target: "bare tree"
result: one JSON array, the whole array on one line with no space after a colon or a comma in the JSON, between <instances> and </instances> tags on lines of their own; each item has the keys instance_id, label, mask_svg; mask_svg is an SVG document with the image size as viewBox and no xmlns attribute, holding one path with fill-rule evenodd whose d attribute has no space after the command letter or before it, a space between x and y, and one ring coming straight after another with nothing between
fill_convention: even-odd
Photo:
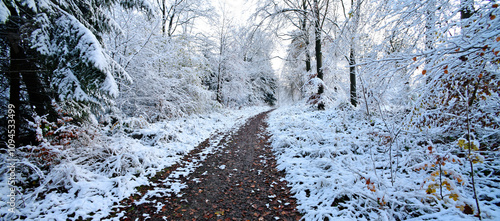
<instances>
[{"instance_id":1,"label":"bare tree","mask_svg":"<svg viewBox=\"0 0 500 221\"><path fill-rule=\"evenodd\" d=\"M312 69L311 64L311 59L309 52L310 37L309 33L311 30L314 34L314 55L316 68L316 72L311 80L316 83L318 86L317 92L308 99L310 104L317 105L318 109L324 109L325 105L322 99L322 95L325 89L323 81L324 76L322 40L325 31L323 28L326 21L332 21L327 19L327 15L331 4L330 0L284 0L280 1L276 0L270 0L260 7L258 14L263 18L263 22L261 24L267 19L271 19L276 28L280 28L284 26L291 26L295 27L302 32L304 44L305 61L304 64L307 73Z\"/></svg>"},{"instance_id":2,"label":"bare tree","mask_svg":"<svg viewBox=\"0 0 500 221\"><path fill-rule=\"evenodd\" d=\"M347 32L345 38L347 38L349 42L349 56L346 58L349 64L349 70L350 92L350 101L353 106L357 106L358 100L357 102L356 79L356 39L357 41L356 35L359 23L362 0L356 0L358 1L352 0L350 2L350 11L348 12L346 11L346 7L343 0L341 2L344 16L345 20L345 24L347 27Z\"/></svg>"},{"instance_id":3,"label":"bare tree","mask_svg":"<svg viewBox=\"0 0 500 221\"><path fill-rule=\"evenodd\" d=\"M157 3L162 16L162 26L161 26L163 35L170 37L177 31L179 27L184 27L190 24L193 24L194 20L200 17L210 18L213 10L208 2L204 0L203 1L183 0L157 0Z\"/></svg>"}]
</instances>

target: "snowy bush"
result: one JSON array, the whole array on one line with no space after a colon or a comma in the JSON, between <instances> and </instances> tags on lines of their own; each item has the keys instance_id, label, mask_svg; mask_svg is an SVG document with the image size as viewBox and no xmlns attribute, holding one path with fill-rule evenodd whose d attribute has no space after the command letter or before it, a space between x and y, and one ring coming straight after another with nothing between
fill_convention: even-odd
<instances>
[{"instance_id":1,"label":"snowy bush","mask_svg":"<svg viewBox=\"0 0 500 221\"><path fill-rule=\"evenodd\" d=\"M272 145L278 157L279 169L287 171L286 178L292 188L292 192L298 200L298 209L303 212L305 220L395 220L420 219L461 220L470 219L475 208L467 166L468 162L458 154L458 142L432 143L425 134L406 131L396 132L401 125L394 120L380 115L374 116L371 120L363 118L363 109L329 109L325 111L311 111L309 107L296 105L278 110L270 114L269 129L272 134ZM494 182L499 177L492 174L493 168L498 168L497 153L491 152L483 163L477 163L479 174L477 180L483 218L496 219L500 218L500 210L495 199L499 192L492 189L500 187Z\"/></svg>"}]
</instances>

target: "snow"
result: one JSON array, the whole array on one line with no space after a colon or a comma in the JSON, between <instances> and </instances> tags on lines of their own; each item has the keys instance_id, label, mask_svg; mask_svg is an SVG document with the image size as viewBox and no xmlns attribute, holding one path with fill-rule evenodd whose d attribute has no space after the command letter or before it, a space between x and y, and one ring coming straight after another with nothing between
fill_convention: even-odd
<instances>
[{"instance_id":1,"label":"snow","mask_svg":"<svg viewBox=\"0 0 500 221\"><path fill-rule=\"evenodd\" d=\"M106 72L109 65L106 58L105 53L101 44L93 33L81 23L73 16L69 15L63 15L56 21L56 25L59 26L69 33L73 33L77 35L78 42L74 49L72 49L80 52L80 56L84 61L93 63L93 66L104 72Z\"/></svg>"},{"instance_id":2,"label":"snow","mask_svg":"<svg viewBox=\"0 0 500 221\"><path fill-rule=\"evenodd\" d=\"M421 163L428 162L421 148L416 145L421 137L413 135L400 135L392 145L387 145L385 138L391 135L384 123L391 125L396 123L384 121L379 117L374 116L371 120L365 118L361 110L339 110L334 108L323 111L317 111L301 104L280 108L270 114L268 129L272 135L272 146L277 157L278 169L286 172L286 179L298 204L298 210L304 214L304 220L377 220L391 220L398 219L423 220L427 219L444 220L470 220L474 217L465 214L456 208L464 204L475 205L467 181L462 184L449 180L453 184L450 191L443 188L444 200L438 200L438 194L427 194L426 190L434 178L429 175L432 170L415 172ZM478 188L478 195L489 196L491 200L500 196L499 185L493 177L476 177L476 182L481 183ZM480 201L483 218L496 220L500 218L500 208L492 202ZM443 168L447 171L456 171L450 176L462 176L467 180L463 165L448 163ZM477 165L482 168L499 168L496 164ZM447 197L456 192L460 197L455 201ZM389 150L393 151L393 163L391 168Z\"/></svg>"},{"instance_id":3,"label":"snow","mask_svg":"<svg viewBox=\"0 0 500 221\"><path fill-rule=\"evenodd\" d=\"M106 72L106 77L103 83L102 89L103 91L107 91L111 97L112 96L114 98L118 97L119 91L119 89L115 79L110 72Z\"/></svg>"},{"instance_id":4,"label":"snow","mask_svg":"<svg viewBox=\"0 0 500 221\"><path fill-rule=\"evenodd\" d=\"M3 1L1 2L0 3L0 24L4 24L6 22L10 15L10 13L7 7Z\"/></svg>"},{"instance_id":5,"label":"snow","mask_svg":"<svg viewBox=\"0 0 500 221\"><path fill-rule=\"evenodd\" d=\"M27 216L25 220L74 220L80 217L84 219L101 220L107 217L116 203L136 192L136 187L149 184L148 178L160 170L176 163L199 143L217 131L225 131L241 124L250 116L268 109L268 107L252 107L233 111L225 110L203 115L194 115L185 118L149 124L138 119L127 119L117 124L108 126L93 134L94 138L87 140L80 140L73 145L60 150L59 156L62 161L53 167L47 174L37 176L41 176L41 186L23 193L22 199L18 198L18 204L23 202L17 214ZM0 179L0 213L4 219L12 220L20 218L7 211L10 207L6 204L9 191L5 174ZM168 182L172 181L170 192L177 194L185 185L177 182L172 178ZM203 158L198 162L194 163L185 170L171 176L188 175L198 165L202 162ZM16 165L21 169L30 163L25 159ZM143 134L141 139L133 139L131 134ZM159 190L148 194L162 194L166 190ZM2 164L0 171L6 171L8 165ZM211 150L206 150L199 154L207 155ZM133 129L133 133L128 134L124 131Z\"/></svg>"}]
</instances>

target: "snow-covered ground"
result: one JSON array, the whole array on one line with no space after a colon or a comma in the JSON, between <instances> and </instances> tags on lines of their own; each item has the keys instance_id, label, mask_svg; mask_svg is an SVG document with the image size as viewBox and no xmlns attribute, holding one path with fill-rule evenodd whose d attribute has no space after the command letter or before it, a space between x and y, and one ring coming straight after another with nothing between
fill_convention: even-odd
<instances>
[{"instance_id":1,"label":"snow-covered ground","mask_svg":"<svg viewBox=\"0 0 500 221\"><path fill-rule=\"evenodd\" d=\"M435 150L423 145L422 137L415 133L399 133L395 140L391 129L401 125L379 117L365 118L365 114L360 110L344 109L331 109L324 111L317 111L300 105L278 108L269 115L269 130L272 134L272 144L277 156L279 169L286 171L286 178L299 204L298 208L304 215L305 220L477 220L473 215L466 215L470 210L477 211L471 191L470 178L468 174L468 162L449 153L450 148L459 149L448 144L433 144ZM500 188L498 172L499 166L498 153L494 153L483 162L476 164L476 180L482 217L486 219L500 220ZM435 165L437 155L442 153L447 154L441 167ZM444 172L439 177L439 168ZM442 189L438 188L441 179Z\"/></svg>"},{"instance_id":2,"label":"snow-covered ground","mask_svg":"<svg viewBox=\"0 0 500 221\"><path fill-rule=\"evenodd\" d=\"M2 155L0 171L2 175L0 179L0 220L61 220L74 219L80 217L84 219L100 220L108 216L114 206L121 200L136 192L135 187L148 184L148 178L160 170L176 163L199 143L217 131L226 131L242 123L249 117L268 109L270 107L252 107L239 110L225 110L204 115L196 115L171 121L149 124L143 120L137 118L124 120L112 125L104 127L87 134L87 139L82 138L68 146L55 151L60 163L55 165L47 174L36 168L28 159L24 159L16 164L17 170L28 170L35 176L41 177L40 186L23 193L18 193L16 215L8 211L9 193L6 156ZM20 183L22 178L18 177Z\"/></svg>"}]
</instances>

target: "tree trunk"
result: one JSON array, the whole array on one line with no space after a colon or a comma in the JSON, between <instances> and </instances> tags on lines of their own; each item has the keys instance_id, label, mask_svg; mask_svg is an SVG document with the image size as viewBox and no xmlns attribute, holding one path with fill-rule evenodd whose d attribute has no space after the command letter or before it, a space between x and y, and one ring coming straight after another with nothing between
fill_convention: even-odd
<instances>
[{"instance_id":1,"label":"tree trunk","mask_svg":"<svg viewBox=\"0 0 500 221\"><path fill-rule=\"evenodd\" d=\"M351 104L356 107L358 102L357 100L356 81L356 62L355 55L356 57L355 50L355 37L357 32L358 24L360 19L361 1L357 1L355 5L355 0L351 0L351 7L354 13L351 33L352 37L351 38L350 48L350 52L348 61L350 66L349 68L350 88L350 96Z\"/></svg>"},{"instance_id":2,"label":"tree trunk","mask_svg":"<svg viewBox=\"0 0 500 221\"><path fill-rule=\"evenodd\" d=\"M35 111L38 116L42 116L48 114L48 120L55 121L56 114L51 106L51 100L44 88L42 83L35 69L36 69L29 60L25 64L25 68L29 67L29 70L23 70L21 74L28 93L30 105L35 108Z\"/></svg>"},{"instance_id":3,"label":"tree trunk","mask_svg":"<svg viewBox=\"0 0 500 221\"><path fill-rule=\"evenodd\" d=\"M314 5L315 27L315 52L316 62L317 76L322 82L323 78L322 57L321 35L320 16L320 14L318 4L318 0L314 0ZM324 104L321 100L321 97L324 92L324 88L323 84L320 84L318 88L318 98L319 100L318 105L318 109L320 110L324 110L325 108Z\"/></svg>"},{"instance_id":4,"label":"tree trunk","mask_svg":"<svg viewBox=\"0 0 500 221\"><path fill-rule=\"evenodd\" d=\"M171 29L173 29L173 22L175 15L175 9L172 13L172 14L169 19L168 32L167 34L169 38L170 37L173 35L173 31L175 31Z\"/></svg>"},{"instance_id":5,"label":"tree trunk","mask_svg":"<svg viewBox=\"0 0 500 221\"><path fill-rule=\"evenodd\" d=\"M307 30L307 16L305 13L302 22L302 31L304 39L305 47L304 45L305 53L305 57L306 72L310 72L311 70L311 59L308 48L310 43L309 40L309 36ZM307 1L305 0L303 2L303 10L306 11L307 9Z\"/></svg>"},{"instance_id":6,"label":"tree trunk","mask_svg":"<svg viewBox=\"0 0 500 221\"><path fill-rule=\"evenodd\" d=\"M49 114L48 119L52 121L55 121L56 114L51 106L51 101L50 97L44 89L40 77L37 72L37 68L35 64L35 58L29 57L27 56L28 52L25 49L30 47L22 40L21 26L25 24L24 19L18 15L16 9L9 7L11 15L5 26L5 37L8 43L10 60L8 73L10 93L9 101L14 110L15 132L14 140L16 141L16 145L21 145L21 140L27 144L30 142L36 142L30 133L28 140L27 138L20 139L20 128L22 125L21 104L21 78L24 83L28 96L27 100L31 108L34 108L35 113L39 116Z\"/></svg>"},{"instance_id":7,"label":"tree trunk","mask_svg":"<svg viewBox=\"0 0 500 221\"><path fill-rule=\"evenodd\" d=\"M305 54L306 58L305 62L306 68L306 72L310 72L311 70L311 57L308 50L306 48ZM308 45L308 44L309 43L305 44Z\"/></svg>"},{"instance_id":8,"label":"tree trunk","mask_svg":"<svg viewBox=\"0 0 500 221\"><path fill-rule=\"evenodd\" d=\"M222 80L223 64L224 61L223 56L224 52L225 40L224 23L223 26L221 30L220 42L219 53L219 58L217 72L217 86L216 99L221 105L222 103L222 84L223 78Z\"/></svg>"},{"instance_id":9,"label":"tree trunk","mask_svg":"<svg viewBox=\"0 0 500 221\"><path fill-rule=\"evenodd\" d=\"M51 104L51 98L45 90L43 86L44 86L38 74L36 65L34 64L35 60L27 56L28 54L24 48L29 46L23 45L19 28L21 28L14 24L9 28L10 66L11 86L13 90L11 93L11 100L16 100L20 99L19 95L14 95L20 93L21 75L28 94L28 102L38 116L49 114L48 120L55 120L55 113L51 112L52 109Z\"/></svg>"},{"instance_id":10,"label":"tree trunk","mask_svg":"<svg viewBox=\"0 0 500 221\"><path fill-rule=\"evenodd\" d=\"M221 105L222 103L222 97L221 92L222 94L221 88L222 90L221 83L222 85L221 68L221 64L219 64L219 66L217 76L217 84L216 93L216 97L217 103L218 101Z\"/></svg>"},{"instance_id":11,"label":"tree trunk","mask_svg":"<svg viewBox=\"0 0 500 221\"><path fill-rule=\"evenodd\" d=\"M22 24L21 18L17 15L17 11L15 9L8 7L11 13L11 17L6 24L6 34L9 45L10 51L10 66L8 71L10 92L9 102L14 112L12 120L14 120L14 135L13 139L15 142L15 147L19 146L19 137L21 117L20 108L21 104L20 95L20 84L21 78L20 74L23 68L26 57L23 50L21 46L21 37L19 28L19 24Z\"/></svg>"},{"instance_id":12,"label":"tree trunk","mask_svg":"<svg viewBox=\"0 0 500 221\"><path fill-rule=\"evenodd\" d=\"M356 85L356 71L355 64L356 66L355 57L355 51L353 47L354 46L351 46L350 53L349 61L350 69L350 94L351 104L356 107L357 105Z\"/></svg>"},{"instance_id":13,"label":"tree trunk","mask_svg":"<svg viewBox=\"0 0 500 221\"><path fill-rule=\"evenodd\" d=\"M166 4L166 0L162 0L162 5L160 7L162 15L162 35L165 36L166 34L166 25L167 15Z\"/></svg>"},{"instance_id":14,"label":"tree trunk","mask_svg":"<svg viewBox=\"0 0 500 221\"><path fill-rule=\"evenodd\" d=\"M17 64L13 64L14 59L16 59L16 54L18 53L13 53L13 51L11 48L11 66L9 75L10 85L10 98L9 102L12 106L13 104L14 117L11 119L14 120L14 137L13 139L15 142L16 147L19 146L20 118L20 104L21 106L20 97L20 75L18 71L16 70L18 66Z\"/></svg>"}]
</instances>

